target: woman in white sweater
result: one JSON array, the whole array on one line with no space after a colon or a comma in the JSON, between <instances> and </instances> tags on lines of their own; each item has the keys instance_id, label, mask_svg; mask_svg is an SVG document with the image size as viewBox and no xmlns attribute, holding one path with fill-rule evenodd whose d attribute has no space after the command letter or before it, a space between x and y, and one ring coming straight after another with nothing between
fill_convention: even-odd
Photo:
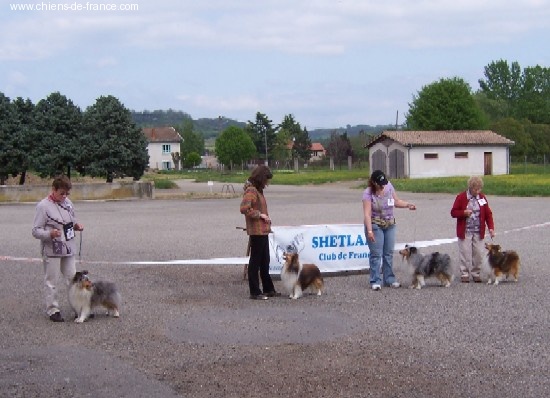
<instances>
[{"instance_id":1,"label":"woman in white sweater","mask_svg":"<svg viewBox=\"0 0 550 398\"><path fill-rule=\"evenodd\" d=\"M60 312L57 291L57 283L61 274L63 275L66 285L69 285L76 272L75 259L76 246L75 231L82 231L83 227L76 219L72 202L68 198L72 185L67 176L59 176L54 179L51 193L37 204L33 226L32 235L41 241L41 254L43 259L46 311L51 321L56 322L63 322L64 320ZM59 264L54 259L59 257Z\"/></svg>"}]
</instances>

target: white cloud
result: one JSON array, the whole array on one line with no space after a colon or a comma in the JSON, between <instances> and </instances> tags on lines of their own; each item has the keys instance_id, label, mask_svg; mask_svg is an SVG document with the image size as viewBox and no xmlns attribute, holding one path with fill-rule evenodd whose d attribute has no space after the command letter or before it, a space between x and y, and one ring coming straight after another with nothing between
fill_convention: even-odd
<instances>
[{"instance_id":1,"label":"white cloud","mask_svg":"<svg viewBox=\"0 0 550 398\"><path fill-rule=\"evenodd\" d=\"M28 95L34 98L44 98L52 88L72 97L87 100L105 94L117 95L137 109L179 108L194 116L220 115L248 120L259 110L276 120L292 112L309 126L388 121L394 118L397 109L403 114L413 95L425 85L443 77L464 76L472 83L482 77L483 67L493 60L504 59L520 62L522 66L549 63L548 55L542 50L549 34L550 0L518 0L510 3L499 0L261 0L157 0L153 2L137 2L140 10L128 12L0 12L0 87L12 89L11 96ZM110 0L118 4L132 1ZM17 83L15 71L21 74Z\"/></svg>"}]
</instances>

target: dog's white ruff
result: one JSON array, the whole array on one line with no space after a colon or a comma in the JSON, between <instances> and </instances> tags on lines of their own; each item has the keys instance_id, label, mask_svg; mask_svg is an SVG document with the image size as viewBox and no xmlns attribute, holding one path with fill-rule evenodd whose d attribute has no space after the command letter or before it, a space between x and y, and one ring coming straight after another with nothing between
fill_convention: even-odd
<instances>
[{"instance_id":1,"label":"dog's white ruff","mask_svg":"<svg viewBox=\"0 0 550 398\"><path fill-rule=\"evenodd\" d=\"M72 284L69 290L69 301L71 306L77 314L77 318L75 320L76 323L82 323L88 318L91 313L91 300L93 292L90 290L81 288L78 283L74 283L76 284Z\"/></svg>"},{"instance_id":2,"label":"dog's white ruff","mask_svg":"<svg viewBox=\"0 0 550 398\"><path fill-rule=\"evenodd\" d=\"M284 265L281 275L281 279L286 289L290 293L289 297L292 299L297 299L303 295L303 293L300 284L298 283L299 275L303 267L301 263L299 265L299 271L296 273L292 272L288 272Z\"/></svg>"},{"instance_id":3,"label":"dog's white ruff","mask_svg":"<svg viewBox=\"0 0 550 398\"><path fill-rule=\"evenodd\" d=\"M79 283L75 283L70 286L69 291L69 302L71 306L76 313L77 316L74 322L79 323L83 323L89 317L92 312L92 307L91 305L93 293L93 288L90 290L82 288ZM116 308L112 310L108 310L107 314L117 318L120 316L119 312Z\"/></svg>"}]
</instances>

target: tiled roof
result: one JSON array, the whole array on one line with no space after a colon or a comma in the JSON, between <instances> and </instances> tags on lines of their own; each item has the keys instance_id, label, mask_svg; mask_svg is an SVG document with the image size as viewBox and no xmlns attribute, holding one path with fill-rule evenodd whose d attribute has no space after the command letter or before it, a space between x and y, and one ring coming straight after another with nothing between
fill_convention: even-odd
<instances>
[{"instance_id":1,"label":"tiled roof","mask_svg":"<svg viewBox=\"0 0 550 398\"><path fill-rule=\"evenodd\" d=\"M179 143L183 140L178 132L172 127L168 126L164 127L143 128L143 132L147 138L148 142L160 142Z\"/></svg>"},{"instance_id":2,"label":"tiled roof","mask_svg":"<svg viewBox=\"0 0 550 398\"><path fill-rule=\"evenodd\" d=\"M405 146L434 146L457 145L514 145L514 141L508 139L490 130L445 130L441 131L385 131L372 139L366 146L370 147L378 142L387 138L397 142Z\"/></svg>"},{"instance_id":3,"label":"tiled roof","mask_svg":"<svg viewBox=\"0 0 550 398\"><path fill-rule=\"evenodd\" d=\"M322 144L318 142L313 142L311 145L310 149L313 151L320 151L324 152L325 150Z\"/></svg>"},{"instance_id":4,"label":"tiled roof","mask_svg":"<svg viewBox=\"0 0 550 398\"><path fill-rule=\"evenodd\" d=\"M317 142L313 142L310 147L309 149L312 151L325 151L325 149L321 143ZM292 149L294 145L294 143L293 141L289 141L287 145L287 149Z\"/></svg>"}]
</instances>

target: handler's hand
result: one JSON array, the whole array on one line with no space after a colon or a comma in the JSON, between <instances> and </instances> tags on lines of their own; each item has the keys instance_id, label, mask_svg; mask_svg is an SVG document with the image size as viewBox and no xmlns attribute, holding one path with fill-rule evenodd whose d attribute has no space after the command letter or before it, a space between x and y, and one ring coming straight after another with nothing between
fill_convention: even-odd
<instances>
[{"instance_id":1,"label":"handler's hand","mask_svg":"<svg viewBox=\"0 0 550 398\"><path fill-rule=\"evenodd\" d=\"M375 242L375 237L373 232L371 231L370 230L367 234L367 239L372 242Z\"/></svg>"}]
</instances>

